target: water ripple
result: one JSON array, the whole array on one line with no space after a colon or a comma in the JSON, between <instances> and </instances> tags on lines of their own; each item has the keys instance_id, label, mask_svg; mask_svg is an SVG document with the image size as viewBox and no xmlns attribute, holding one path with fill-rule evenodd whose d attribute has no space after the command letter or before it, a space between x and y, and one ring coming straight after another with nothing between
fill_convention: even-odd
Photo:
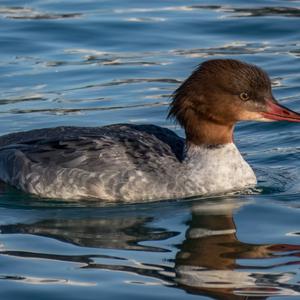
<instances>
[{"instance_id":1,"label":"water ripple","mask_svg":"<svg viewBox=\"0 0 300 300\"><path fill-rule=\"evenodd\" d=\"M114 66L124 65L151 66L162 65L166 65L170 63L170 61L166 59L166 61L161 61L163 52L104 52L96 50L90 49L78 49L65 49L64 52L68 54L75 55L83 55L81 58L85 64L111 65ZM46 66L54 66L61 65L64 63L59 61L56 65L53 61Z\"/></svg>"},{"instance_id":2,"label":"water ripple","mask_svg":"<svg viewBox=\"0 0 300 300\"><path fill-rule=\"evenodd\" d=\"M296 17L300 17L300 9L296 7L282 6L274 6L252 7L235 7L228 4L225 5L196 5L174 6L156 7L146 8L142 8L116 9L112 11L116 14L126 14L130 13L141 14L145 13L168 12L189 12L210 10L219 13L227 14L225 17L260 17L273 16Z\"/></svg>"},{"instance_id":3,"label":"water ripple","mask_svg":"<svg viewBox=\"0 0 300 300\"><path fill-rule=\"evenodd\" d=\"M181 55L193 58L200 57L204 58L210 56L231 55L254 54L267 51L266 50L270 47L268 43L248 43L240 41L236 41L219 47L204 48L190 49L176 49L171 52L176 55Z\"/></svg>"},{"instance_id":4,"label":"water ripple","mask_svg":"<svg viewBox=\"0 0 300 300\"><path fill-rule=\"evenodd\" d=\"M27 276L6 275L0 275L0 280L17 281L19 281L26 284L30 284L53 285L69 285L80 286L84 286L88 287L89 286L94 286L98 284L94 282L85 282L75 281L67 279L46 278Z\"/></svg>"},{"instance_id":5,"label":"water ripple","mask_svg":"<svg viewBox=\"0 0 300 300\"><path fill-rule=\"evenodd\" d=\"M0 105L3 105L17 103L22 102L39 101L43 101L47 99L44 94L28 94L30 95L26 95L14 97L0 98Z\"/></svg>"},{"instance_id":6,"label":"water ripple","mask_svg":"<svg viewBox=\"0 0 300 300\"><path fill-rule=\"evenodd\" d=\"M221 10L222 11L226 13L230 13L228 17L257 17L274 16L295 17L300 17L300 9L295 7L271 7L251 8L240 8L230 7L226 6L228 7L222 7Z\"/></svg>"},{"instance_id":7,"label":"water ripple","mask_svg":"<svg viewBox=\"0 0 300 300\"><path fill-rule=\"evenodd\" d=\"M51 13L38 11L28 7L0 7L0 17L1 15L4 17L10 19L26 19L30 20L53 19L60 19L77 18L82 16L82 14L80 13Z\"/></svg>"},{"instance_id":8,"label":"water ripple","mask_svg":"<svg viewBox=\"0 0 300 300\"><path fill-rule=\"evenodd\" d=\"M154 102L152 103L144 103L132 105L117 106L101 107L76 108L53 108L46 109L48 108L42 109L12 109L8 111L4 111L0 112L0 114L5 114L9 113L16 114L40 113L45 113L57 115L78 114L91 111L103 111L120 110L124 109L141 108L148 108L155 107L168 106L170 102Z\"/></svg>"}]
</instances>

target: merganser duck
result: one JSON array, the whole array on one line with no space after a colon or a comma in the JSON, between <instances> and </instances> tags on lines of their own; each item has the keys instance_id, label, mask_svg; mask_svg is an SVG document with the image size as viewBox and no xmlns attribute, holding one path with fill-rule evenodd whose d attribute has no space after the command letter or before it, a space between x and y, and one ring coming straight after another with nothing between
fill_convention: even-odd
<instances>
[{"instance_id":1,"label":"merganser duck","mask_svg":"<svg viewBox=\"0 0 300 300\"><path fill-rule=\"evenodd\" d=\"M273 97L269 77L263 70L253 65L232 59L216 59L203 62L174 93L169 112L169 117L175 118L184 129L186 134L185 140L168 129L153 125L118 124L95 128L79 127L65 127L49 128L5 135L0 138L0 179L5 182L27 192L46 198L79 199L97 198L106 201L118 201L133 202L192 197L200 195L211 195L241 190L256 185L256 178L252 169L242 157L233 140L233 132L235 123L246 120L266 121L271 120L282 120L300 123L300 115L280 105Z\"/></svg>"}]
</instances>

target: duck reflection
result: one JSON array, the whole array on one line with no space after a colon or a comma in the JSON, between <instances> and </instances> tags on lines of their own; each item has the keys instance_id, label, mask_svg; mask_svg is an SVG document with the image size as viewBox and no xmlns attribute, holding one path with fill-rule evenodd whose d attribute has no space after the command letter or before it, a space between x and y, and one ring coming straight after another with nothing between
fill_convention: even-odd
<instances>
[{"instance_id":1,"label":"duck reflection","mask_svg":"<svg viewBox=\"0 0 300 300\"><path fill-rule=\"evenodd\" d=\"M192 217L186 234L186 238L180 247L175 260L176 280L179 286L190 293L198 293L212 296L216 299L248 299L252 296L261 299L265 299L270 296L275 295L283 295L298 294L300 290L298 285L294 286L287 282L293 278L295 274L289 273L273 272L272 269L281 265L275 264L266 266L262 266L261 261L267 259L285 257L298 257L300 254L300 247L282 244L278 245L256 245L244 243L238 240L236 233L236 227L233 216L235 211L239 209L241 204L231 202L223 205L216 203L208 205L195 205L192 209ZM252 260L252 264L248 266L240 263L247 262L247 259ZM295 264L299 264L299 260L290 263ZM256 260L261 260L260 263L255 265Z\"/></svg>"},{"instance_id":2,"label":"duck reflection","mask_svg":"<svg viewBox=\"0 0 300 300\"><path fill-rule=\"evenodd\" d=\"M138 213L130 214L107 214L90 217L88 213L72 218L65 213L61 217L49 218L30 224L13 224L0 226L1 234L23 233L48 237L83 247L105 248L161 253L162 264L151 264L141 261L137 263L131 263L130 258L118 257L107 255L63 255L6 250L0 252L3 255L10 255L31 258L39 258L78 262L82 263L82 268L91 269L103 269L115 271L124 271L160 279L164 284L183 289L189 293L206 295L218 299L238 300L255 298L264 299L273 295L300 295L299 285L290 283L297 274L280 271L280 267L295 264L299 264L300 246L281 244L250 244L240 241L236 233L237 229L234 220L234 216L245 203L238 203L236 199L232 200L228 199L226 201L194 203L190 208L190 215L184 240L179 245L173 261L165 259L163 253L172 251L163 246L152 246L158 241L165 241L180 234L176 231L171 231L163 227L158 227L153 225L157 211L147 215L142 215ZM110 264L105 258L113 259L114 263Z\"/></svg>"},{"instance_id":3,"label":"duck reflection","mask_svg":"<svg viewBox=\"0 0 300 300\"><path fill-rule=\"evenodd\" d=\"M66 219L59 218L43 220L32 224L17 224L0 226L1 234L16 233L21 233L30 234L54 238L61 241L84 247L120 249L127 250L137 250L163 252L164 249L156 247L141 245L139 243L146 240L154 241L159 240L164 240L178 234L177 232L171 232L161 228L153 228L147 225L154 219L150 217L129 216L125 217L119 216L108 216L92 217L84 216L84 218Z\"/></svg>"}]
</instances>

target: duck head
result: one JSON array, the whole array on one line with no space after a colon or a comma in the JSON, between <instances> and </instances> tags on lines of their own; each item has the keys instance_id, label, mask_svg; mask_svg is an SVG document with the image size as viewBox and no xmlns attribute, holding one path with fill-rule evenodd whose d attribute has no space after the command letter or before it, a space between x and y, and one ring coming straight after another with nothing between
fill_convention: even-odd
<instances>
[{"instance_id":1,"label":"duck head","mask_svg":"<svg viewBox=\"0 0 300 300\"><path fill-rule=\"evenodd\" d=\"M249 120L264 121L281 121L300 122L300 114L293 111L279 104L272 94L271 83L267 73L255 65L248 64L237 60L225 59L216 59L207 61L201 64L179 88L175 92L173 96L173 100L170 105L169 117L173 117L184 127L188 144L203 145L217 145L233 142L233 132L234 126L237 122Z\"/></svg>"}]
</instances>

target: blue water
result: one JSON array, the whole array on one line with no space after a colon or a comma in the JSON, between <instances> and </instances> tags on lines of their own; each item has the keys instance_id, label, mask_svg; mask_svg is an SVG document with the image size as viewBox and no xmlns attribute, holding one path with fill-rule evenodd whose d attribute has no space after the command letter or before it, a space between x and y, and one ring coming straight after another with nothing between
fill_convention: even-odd
<instances>
[{"instance_id":1,"label":"blue water","mask_svg":"<svg viewBox=\"0 0 300 300\"><path fill-rule=\"evenodd\" d=\"M227 299L287 299L293 296L300 299L300 124L280 123L245 123L237 126L235 137L236 143L255 170L259 179L257 189L248 193L216 198L146 204L105 206L84 202L49 201L26 195L4 184L0 185L0 297L6 300L31 299ZM65 125L99 126L112 123L153 123L171 128L182 135L182 130L165 119L170 94L198 63L213 57L230 57L257 64L268 72L272 78L275 95L282 103L300 112L300 1L244 1L240 0L218 1L167 0L163 1L111 0L45 0L35 1L1 0L0 5L0 134L37 128Z\"/></svg>"}]
</instances>

